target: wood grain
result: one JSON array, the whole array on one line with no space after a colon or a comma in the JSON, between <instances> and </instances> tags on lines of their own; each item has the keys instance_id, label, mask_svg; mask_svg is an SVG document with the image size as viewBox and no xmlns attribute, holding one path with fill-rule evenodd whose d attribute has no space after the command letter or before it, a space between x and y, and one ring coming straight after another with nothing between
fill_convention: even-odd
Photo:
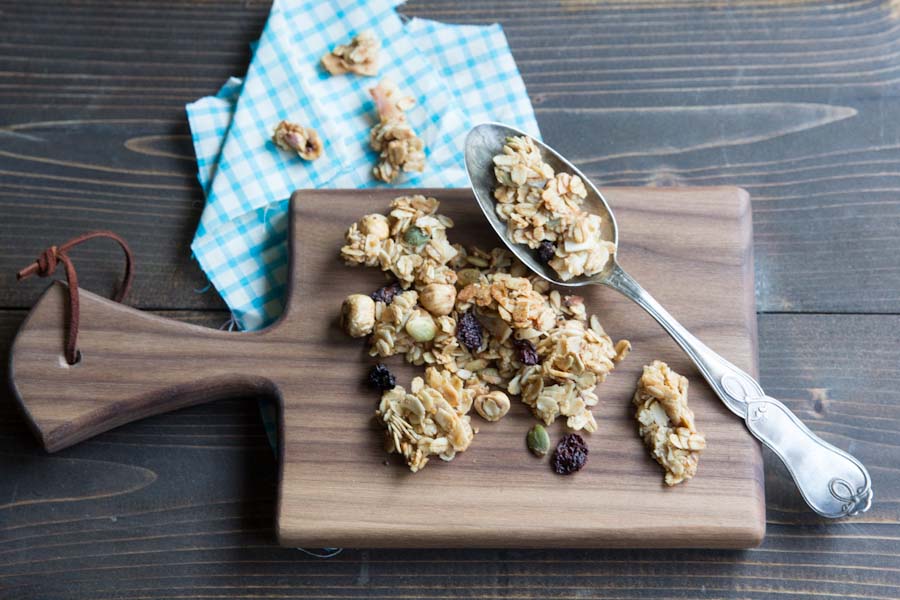
<instances>
[{"instance_id":1,"label":"wood grain","mask_svg":"<svg viewBox=\"0 0 900 600\"><path fill-rule=\"evenodd\" d=\"M385 282L382 272L344 267L337 253L349 223L372 210L386 211L395 191L297 191L291 203L291 263L286 312L276 324L257 332L231 333L161 319L82 291L78 364L71 366L58 357L64 338L64 285L53 284L36 304L13 344L10 367L13 390L46 449L53 452L132 420L198 403L251 394L275 398L280 406L280 480L277 529L280 542L286 546L477 547L745 547L758 545L764 533L763 482L759 446L702 381L699 374L661 329L629 301L599 287L579 291L610 333L632 340L634 351L598 391L606 401L596 410L602 433L589 437L593 463L576 477L561 478L523 449L523 437L534 419L520 403L498 424L474 423L485 432L449 466L438 461L414 476L396 460L385 462L382 433L372 420L374 399L362 386L371 361L358 341L343 335L336 323L341 302L348 294L374 290ZM706 342L751 373L756 371L749 199L737 188L647 191L622 188L607 191L620 226L620 259ZM703 477L669 490L635 434L630 398L643 365L661 357L695 381L690 399L710 446L703 455ZM451 240L469 245L496 239L468 190L423 190L442 201L441 212L454 220ZM403 365L399 357L389 362L404 384L423 370ZM556 438L565 429L558 423L551 430Z\"/></svg>"},{"instance_id":2,"label":"wood grain","mask_svg":"<svg viewBox=\"0 0 900 600\"><path fill-rule=\"evenodd\" d=\"M406 14L464 23L502 22L547 140L602 185L738 185L754 196L758 308L765 311L900 312L898 252L900 213L900 105L895 101L900 78L897 11L892 2L845 2L757 1L738 3L597 2L585 0L552 2L410 0L402 9ZM222 308L214 293L194 294L207 283L185 251L204 203L196 182L183 104L216 91L227 77L245 72L249 43L259 34L270 4L265 1L62 2L1 0L0 87L0 207L9 226L0 233L0 306L26 308L35 302L40 285L14 286L11 274L44 247L91 227L113 228L133 241L141 273L132 298L143 308L162 308L157 289L180 308ZM86 249L85 282L93 289L113 289L109 265ZM36 230L35 212L54 216Z\"/></svg>"},{"instance_id":3,"label":"wood grain","mask_svg":"<svg viewBox=\"0 0 900 600\"><path fill-rule=\"evenodd\" d=\"M766 455L767 536L760 548L746 551L662 550L380 550L346 549L336 559L320 560L275 544L276 462L265 438L254 398L234 399L193 407L129 424L48 457L30 434L8 394L0 395L0 472L15 474L0 480L0 598L15 600L145 598L407 598L411 597L594 598L894 598L900 596L896 537L900 502L900 479L896 474L896 425L900 419L900 394L895 387L883 387L879 375L896 369L894 356L883 349L900 344L900 317L886 316L762 315L759 322L762 384L804 418L816 432L834 444L849 445L871 470L878 497L871 511L858 520L828 521L809 513L777 459ZM228 314L166 311L160 315L212 328L225 323ZM25 312L0 311L0 356L4 356ZM152 484L123 492L118 479L123 470L150 470L156 477ZM823 404L816 403L819 383L826 388Z\"/></svg>"},{"instance_id":4,"label":"wood grain","mask_svg":"<svg viewBox=\"0 0 900 600\"><path fill-rule=\"evenodd\" d=\"M102 471L77 461L53 471L5 391L0 393L0 505L0 547L0 598L339 598L460 597L561 598L900 598L897 421L900 402L896 386L900 324L896 315L795 314L801 312L898 313L900 281L897 274L898 56L898 12L893 1L744 0L733 2L636 0L556 2L413 0L402 7L407 14L458 22L503 24L548 141L575 157L594 179L627 185L737 184L753 193L762 383L831 442L852 449L872 470L877 496L867 516L842 523L820 521L806 512L777 461L767 460L768 533L762 548L750 551L351 551L327 562L274 546L275 466L252 398L202 405L121 427L53 456L150 469L158 476L153 484L123 495L65 500L64 493ZM229 314L177 310L221 308L214 292L193 293L207 285L186 250L204 202L195 180L182 104L215 91L228 76L245 72L249 43L258 36L269 7L268 0L1 1L0 6L0 151L0 177L0 307L29 308L44 288L42 282L15 285L11 274L46 246L96 226L120 230L137 249L138 285L131 300L168 316L218 328ZM771 114L796 103L852 108L855 116L754 141L748 115ZM706 128L707 147L687 150L673 143L688 133L683 106L756 106L756 112L735 109L724 127L734 144L717 146L717 133ZM121 268L115 247L75 255L87 289L111 293ZM608 111L584 128L579 109L615 109L635 125L653 112L666 118L629 136L615 134L627 121ZM26 312L0 310L0 347L7 346ZM160 155L136 152L125 144L150 137ZM673 141L671 154L644 152L644 143ZM18 494L60 500L16 506ZM598 155L621 155L605 164L580 162ZM35 476L30 491L20 476L19 464ZM70 166L35 161L28 156L81 163Z\"/></svg>"}]
</instances>

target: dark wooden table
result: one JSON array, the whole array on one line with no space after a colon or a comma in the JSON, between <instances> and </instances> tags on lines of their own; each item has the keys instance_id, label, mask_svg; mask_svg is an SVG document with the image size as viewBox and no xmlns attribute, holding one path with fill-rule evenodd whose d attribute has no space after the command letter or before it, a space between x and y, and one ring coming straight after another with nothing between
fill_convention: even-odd
<instances>
[{"instance_id":1,"label":"dark wooden table","mask_svg":"<svg viewBox=\"0 0 900 600\"><path fill-rule=\"evenodd\" d=\"M275 465L252 397L202 406L136 422L49 457L38 447L5 390L0 397L0 597L5 599L124 598L413 598L426 597L581 598L900 598L900 153L900 11L895 2L657 2L650 0L564 0L560 2L415 0L402 9L407 14L463 23L503 23L547 139L602 184L649 186L735 184L753 196L762 384L826 439L851 451L869 466L876 492L873 510L847 522L827 522L808 513L781 464L767 455L768 535L762 547L747 551L347 551L326 561L277 547L273 536ZM2 354L45 282L15 283L14 273L47 245L92 228L114 228L132 242L140 268L130 303L171 317L217 327L229 316L190 256L189 244L203 206L183 106L245 70L249 44L265 22L267 1L0 0L0 350ZM111 293L121 266L117 248L101 243L77 251L83 286Z\"/></svg>"}]
</instances>

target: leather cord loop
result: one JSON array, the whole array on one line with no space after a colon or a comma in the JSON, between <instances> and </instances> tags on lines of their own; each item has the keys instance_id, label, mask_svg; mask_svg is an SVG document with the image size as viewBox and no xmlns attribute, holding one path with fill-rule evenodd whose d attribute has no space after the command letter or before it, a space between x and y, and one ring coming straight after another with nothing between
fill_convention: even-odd
<instances>
[{"instance_id":1,"label":"leather cord loop","mask_svg":"<svg viewBox=\"0 0 900 600\"><path fill-rule=\"evenodd\" d=\"M17 279L22 280L34 275L45 277L53 275L59 263L64 265L68 291L68 324L65 345L65 359L72 366L80 360L77 345L79 326L79 299L77 274L67 251L82 243L95 238L106 238L114 240L121 246L126 258L126 265L123 281L113 300L120 303L130 290L134 272L134 262L133 255L126 241L118 235L110 231L95 231L80 235L59 246L51 246L42 252L34 262L17 273Z\"/></svg>"}]
</instances>

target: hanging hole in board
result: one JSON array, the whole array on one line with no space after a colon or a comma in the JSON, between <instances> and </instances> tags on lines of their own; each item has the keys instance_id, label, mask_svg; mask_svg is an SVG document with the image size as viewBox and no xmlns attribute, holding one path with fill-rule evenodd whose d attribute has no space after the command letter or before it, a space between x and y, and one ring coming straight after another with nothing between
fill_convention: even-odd
<instances>
[{"instance_id":1,"label":"hanging hole in board","mask_svg":"<svg viewBox=\"0 0 900 600\"><path fill-rule=\"evenodd\" d=\"M69 364L66 357L64 354L59 356L59 365L64 368L73 368L77 366L81 361L83 357L81 350L76 350L75 360L74 363Z\"/></svg>"}]
</instances>

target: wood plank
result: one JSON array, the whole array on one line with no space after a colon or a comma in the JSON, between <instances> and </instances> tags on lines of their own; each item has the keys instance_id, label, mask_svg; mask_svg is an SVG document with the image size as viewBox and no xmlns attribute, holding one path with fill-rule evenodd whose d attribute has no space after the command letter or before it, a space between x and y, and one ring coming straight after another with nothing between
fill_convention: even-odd
<instances>
[{"instance_id":1,"label":"wood plank","mask_svg":"<svg viewBox=\"0 0 900 600\"><path fill-rule=\"evenodd\" d=\"M759 323L763 384L796 411L823 437L856 453L871 468L877 497L869 514L843 522L824 521L809 513L776 461L767 456L768 533L762 547L750 551L662 550L346 550L335 559L321 560L276 545L274 531L276 468L252 399L238 399L189 408L128 425L49 457L37 445L5 391L0 396L0 472L15 474L0 480L0 597L24 600L92 598L244 598L258 594L273 598L403 598L414 597L605 598L894 598L900 596L900 576L896 526L900 494L896 466L900 392L880 379L896 367L893 355L885 350L900 343L900 318L892 316L763 315ZM11 336L24 317L24 311L0 311L0 358L6 355ZM227 313L166 313L158 314L212 327L222 325ZM828 388L818 412L814 384ZM128 474L127 489L118 484Z\"/></svg>"},{"instance_id":2,"label":"wood plank","mask_svg":"<svg viewBox=\"0 0 900 600\"><path fill-rule=\"evenodd\" d=\"M395 547L744 547L757 546L765 530L759 445L705 384L692 364L653 320L625 298L601 286L578 288L591 315L596 313L612 336L631 339L634 350L596 392L605 400L593 411L603 427L588 440L594 460L575 477L561 478L524 449L524 434L536 422L528 409L517 400L507 416L493 425L475 418L471 426L484 432L450 464L435 460L416 475L384 454L382 429L373 423L375 395L361 387L371 363L359 341L342 334L337 323L341 302L350 294L375 290L386 281L380 269L349 269L337 255L350 224L371 211L388 212L395 190L297 192L291 204L291 269L286 316L263 331L230 334L159 319L85 292L81 294L79 349L85 357L73 367L60 360L65 294L62 285L50 286L17 336L10 364L13 386L45 448L53 452L132 420L193 404L251 392L275 398L280 405L281 471L277 532L284 546L324 544ZM749 202L743 191L728 187L687 190L610 189L607 195L619 223L621 262L700 337L746 371L756 373ZM689 398L709 445L702 455L702 478L668 489L636 435L630 397L644 365L661 358L695 382ZM493 234L468 190L416 190L441 200L440 212L453 220L450 241L490 250ZM425 372L395 357L386 360L402 385ZM548 429L557 440L566 429L561 419ZM668 524L658 531L650 521ZM605 510L595 510L600 497Z\"/></svg>"},{"instance_id":3,"label":"wood plank","mask_svg":"<svg viewBox=\"0 0 900 600\"><path fill-rule=\"evenodd\" d=\"M308 597L495 596L507 597L898 598L896 445L891 434L900 404L891 386L898 336L896 317L764 316L760 320L762 382L828 439L857 453L873 471L877 501L863 520L825 524L808 515L776 462L768 461L769 536L762 548L746 553L691 551L433 551L399 552L348 551L333 561L317 561L273 546L274 472L252 400L196 407L127 426L64 452L65 457L150 468L159 478L147 487L111 497L35 503L0 513L0 598ZM547 137L603 183L637 185L736 183L754 194L758 297L760 310L898 311L896 260L897 64L896 11L888 1L821 2L758 0L729 3L565 0L558 4L501 0L480 2L413 0L404 12L456 22L503 22ZM215 307L215 294L193 295L204 283L185 251L203 201L191 177L190 144L181 106L246 68L247 43L258 35L268 9L268 0L58 2L2 0L0 12L0 150L20 156L0 155L0 306L31 306L42 284L13 286L10 274L45 245L92 227L113 227L138 246L138 304L145 307ZM24 449L27 472L45 481L44 498L82 483L89 470L67 466L52 473L7 396L0 392L0 473L7 474ZM111 290L121 267L116 249L81 249L79 267L90 290ZM724 105L721 138L690 121L682 107ZM645 152L649 140L676 141L686 134L713 145L658 155ZM781 106L813 103L827 118L857 113L826 124L815 123L815 106L800 107L785 118L810 127L799 131L778 130ZM0 311L0 347L25 315ZM663 116L665 134L622 126L657 115ZM815 415L815 386L828 381L824 406L845 416ZM849 277L833 281L831 269L815 269L807 250L817 250L827 265L845 269ZM227 314L179 313L218 327ZM0 477L4 497L15 498L15 478ZM37 163L36 158L91 163L91 167ZM38 124L36 139L17 137L31 133L6 126ZM774 136L753 141L754 121ZM606 161L592 166L604 135ZM583 109L611 110L592 116L584 127ZM174 214L167 201L181 211L177 223L158 216ZM847 432L834 427L845 418L855 423Z\"/></svg>"},{"instance_id":4,"label":"wood plank","mask_svg":"<svg viewBox=\"0 0 900 600\"><path fill-rule=\"evenodd\" d=\"M900 160L900 105L890 100L896 95L900 68L896 12L889 1L725 3L711 11L705 3L615 2L522 3L502 0L477 3L413 0L402 8L406 14L466 23L502 22L547 139L602 185L739 185L754 197L758 307L763 311L900 312L898 165ZM0 241L0 307L26 307L34 303L41 285L13 285L12 273L48 244L96 226L116 229L136 246L139 272L132 301L144 308L222 307L214 293L194 294L206 284L189 257L188 244L202 208L183 109L185 103L216 90L229 75L240 75L247 65L247 44L259 34L269 2L59 2L1 0L3 41L14 51L0 55L0 208L4 215ZM111 289L119 261L113 249L84 249L80 268L91 289Z\"/></svg>"}]
</instances>

